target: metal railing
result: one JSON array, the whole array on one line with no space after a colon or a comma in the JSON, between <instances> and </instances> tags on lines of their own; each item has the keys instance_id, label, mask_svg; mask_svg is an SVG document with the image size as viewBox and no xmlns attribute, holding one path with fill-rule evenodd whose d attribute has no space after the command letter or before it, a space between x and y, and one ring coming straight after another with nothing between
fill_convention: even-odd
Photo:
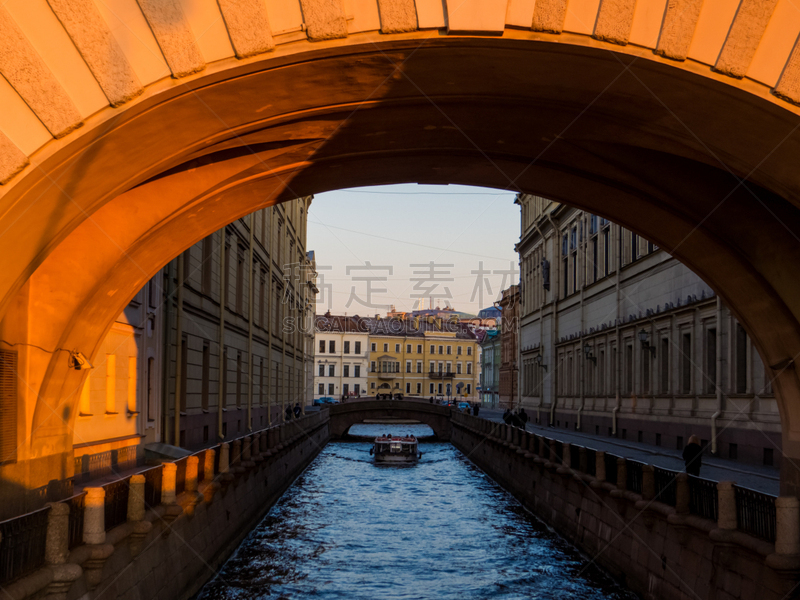
<instances>
[{"instance_id":1,"label":"metal railing","mask_svg":"<svg viewBox=\"0 0 800 600\"><path fill-rule=\"evenodd\" d=\"M640 494L642 493L642 484L643 478L642 471L644 464L640 462L629 459L626 459L626 465L627 477L626 486L627 490Z\"/></svg>"},{"instance_id":2,"label":"metal railing","mask_svg":"<svg viewBox=\"0 0 800 600\"><path fill-rule=\"evenodd\" d=\"M105 515L104 519L106 532L124 523L127 521L127 509L130 485L130 477L128 477L102 486L105 491L104 506Z\"/></svg>"},{"instance_id":3,"label":"metal railing","mask_svg":"<svg viewBox=\"0 0 800 600\"><path fill-rule=\"evenodd\" d=\"M751 489L738 486L734 486L738 530L771 542L775 542L776 530L776 516L775 497Z\"/></svg>"},{"instance_id":4,"label":"metal railing","mask_svg":"<svg viewBox=\"0 0 800 600\"><path fill-rule=\"evenodd\" d=\"M595 449L586 448L586 460L587 474L591 476L596 476L597 453Z\"/></svg>"},{"instance_id":5,"label":"metal railing","mask_svg":"<svg viewBox=\"0 0 800 600\"><path fill-rule=\"evenodd\" d=\"M182 494L185 490L186 470L188 457L186 457L175 461L176 467L176 494Z\"/></svg>"},{"instance_id":6,"label":"metal railing","mask_svg":"<svg viewBox=\"0 0 800 600\"><path fill-rule=\"evenodd\" d=\"M570 455L569 459L570 463L570 468L572 469L579 470L581 466L580 463L580 453L581 447L573 444L569 445Z\"/></svg>"},{"instance_id":7,"label":"metal railing","mask_svg":"<svg viewBox=\"0 0 800 600\"><path fill-rule=\"evenodd\" d=\"M677 472L654 466L655 500L671 506L676 506L677 500Z\"/></svg>"},{"instance_id":8,"label":"metal railing","mask_svg":"<svg viewBox=\"0 0 800 600\"><path fill-rule=\"evenodd\" d=\"M604 457L606 480L609 483L613 485L618 485L618 465L617 461L619 457L613 454L605 453Z\"/></svg>"},{"instance_id":9,"label":"metal railing","mask_svg":"<svg viewBox=\"0 0 800 600\"><path fill-rule=\"evenodd\" d=\"M42 566L45 561L45 550L49 507L36 511L0 523L0 534L2 538L0 542L0 584L5 584L31 572Z\"/></svg>"},{"instance_id":10,"label":"metal railing","mask_svg":"<svg viewBox=\"0 0 800 600\"><path fill-rule=\"evenodd\" d=\"M690 512L699 516L716 522L718 519L718 495L717 482L689 475L688 478L689 490Z\"/></svg>"},{"instance_id":11,"label":"metal railing","mask_svg":"<svg viewBox=\"0 0 800 600\"><path fill-rule=\"evenodd\" d=\"M145 503L146 507L151 508L160 504L161 500L162 474L162 467L159 466L143 472L142 474L145 478Z\"/></svg>"},{"instance_id":12,"label":"metal railing","mask_svg":"<svg viewBox=\"0 0 800 600\"><path fill-rule=\"evenodd\" d=\"M63 501L64 503L68 503L70 507L68 533L68 547L70 550L82 544L83 542L83 535L84 513L86 492L82 492Z\"/></svg>"}]
</instances>

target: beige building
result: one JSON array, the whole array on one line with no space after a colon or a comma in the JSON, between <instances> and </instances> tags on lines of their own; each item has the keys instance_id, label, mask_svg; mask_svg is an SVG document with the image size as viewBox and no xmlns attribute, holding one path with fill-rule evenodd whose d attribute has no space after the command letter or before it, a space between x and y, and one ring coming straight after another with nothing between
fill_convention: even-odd
<instances>
[{"instance_id":1,"label":"beige building","mask_svg":"<svg viewBox=\"0 0 800 600\"><path fill-rule=\"evenodd\" d=\"M780 419L773 391L763 365L745 331L712 289L688 268L642 237L602 218L537 196L521 195L516 198L522 209L521 239L518 245L521 269L520 320L520 392L523 404L541 423L680 449L693 433L701 437L717 455L760 464L777 464L780 454Z\"/></svg>"},{"instance_id":2,"label":"beige building","mask_svg":"<svg viewBox=\"0 0 800 600\"><path fill-rule=\"evenodd\" d=\"M369 339L368 327L365 321L359 317L335 316L329 313L316 317L314 371L313 394L314 398L329 397L339 399L343 396L359 397L368 393Z\"/></svg>"}]
</instances>

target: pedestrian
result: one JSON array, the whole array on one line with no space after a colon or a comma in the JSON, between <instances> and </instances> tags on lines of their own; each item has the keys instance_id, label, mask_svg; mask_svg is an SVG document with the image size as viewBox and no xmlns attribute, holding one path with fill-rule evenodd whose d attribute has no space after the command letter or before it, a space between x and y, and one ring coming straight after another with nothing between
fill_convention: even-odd
<instances>
[{"instance_id":1,"label":"pedestrian","mask_svg":"<svg viewBox=\"0 0 800 600\"><path fill-rule=\"evenodd\" d=\"M503 420L506 424L510 424L511 418L511 413L510 409L507 408L504 413L502 417Z\"/></svg>"},{"instance_id":2,"label":"pedestrian","mask_svg":"<svg viewBox=\"0 0 800 600\"><path fill-rule=\"evenodd\" d=\"M433 399L432 395L429 399L429 403L432 404L433 404Z\"/></svg>"},{"instance_id":3,"label":"pedestrian","mask_svg":"<svg viewBox=\"0 0 800 600\"><path fill-rule=\"evenodd\" d=\"M700 470L702 459L702 449L699 438L695 435L691 435L684 449L682 454L685 464L685 470L687 474L699 477Z\"/></svg>"},{"instance_id":4,"label":"pedestrian","mask_svg":"<svg viewBox=\"0 0 800 600\"><path fill-rule=\"evenodd\" d=\"M524 429L529 419L527 414L524 410L524 408L520 408L519 411L519 416L523 424L522 426Z\"/></svg>"},{"instance_id":5,"label":"pedestrian","mask_svg":"<svg viewBox=\"0 0 800 600\"><path fill-rule=\"evenodd\" d=\"M288 421L292 419L292 409L290 405L287 405L285 411L285 421Z\"/></svg>"},{"instance_id":6,"label":"pedestrian","mask_svg":"<svg viewBox=\"0 0 800 600\"><path fill-rule=\"evenodd\" d=\"M480 405L476 403L476 404L473 405L473 414L474 416L478 416L480 407Z\"/></svg>"},{"instance_id":7,"label":"pedestrian","mask_svg":"<svg viewBox=\"0 0 800 600\"><path fill-rule=\"evenodd\" d=\"M299 418L300 417L302 412L302 408L300 406L299 402L295 404L294 410L294 414L295 418Z\"/></svg>"}]
</instances>

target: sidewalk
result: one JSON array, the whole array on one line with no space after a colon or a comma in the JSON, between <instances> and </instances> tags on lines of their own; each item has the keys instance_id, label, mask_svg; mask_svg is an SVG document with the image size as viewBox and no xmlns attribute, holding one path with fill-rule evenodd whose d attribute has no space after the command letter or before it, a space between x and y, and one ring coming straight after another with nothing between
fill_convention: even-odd
<instances>
[{"instance_id":1,"label":"sidewalk","mask_svg":"<svg viewBox=\"0 0 800 600\"><path fill-rule=\"evenodd\" d=\"M528 422L526 430L559 441L573 443L675 471L683 471L684 464L680 451L613 438L601 437L586 433L541 426ZM703 455L703 464L700 474L703 478L719 481L726 480L734 481L741 486L777 496L779 492L779 468L745 464L730 460ZM480 408L479 417L501 423L504 410Z\"/></svg>"}]
</instances>

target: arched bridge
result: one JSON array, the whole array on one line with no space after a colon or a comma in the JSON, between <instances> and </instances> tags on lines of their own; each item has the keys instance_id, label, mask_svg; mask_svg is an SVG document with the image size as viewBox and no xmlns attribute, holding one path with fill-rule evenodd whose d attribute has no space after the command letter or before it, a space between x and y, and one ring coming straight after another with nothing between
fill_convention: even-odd
<instances>
[{"instance_id":1,"label":"arched bridge","mask_svg":"<svg viewBox=\"0 0 800 600\"><path fill-rule=\"evenodd\" d=\"M332 439L338 439L344 437L352 425L368 420L392 419L413 420L430 426L437 438L443 441L449 441L451 436L451 408L426 401L406 400L366 400L362 401L353 401L330 406L330 430Z\"/></svg>"},{"instance_id":2,"label":"arched bridge","mask_svg":"<svg viewBox=\"0 0 800 600\"><path fill-rule=\"evenodd\" d=\"M797 362L800 352L800 176L800 11L793 0L80 0L33 0L3 3L0 16L0 338L19 350L18 462L0 467L2 477L34 488L72 473L72 428L86 371L72 370L63 352L48 354L36 349L68 349L93 357L112 323L139 289L170 259L222 226L257 209L297 196L350 187L405 182L470 184L540 194L614 220L658 244L702 276L726 302L755 342L777 393L783 426L783 492L800 495L800 490L800 394Z\"/></svg>"}]
</instances>

